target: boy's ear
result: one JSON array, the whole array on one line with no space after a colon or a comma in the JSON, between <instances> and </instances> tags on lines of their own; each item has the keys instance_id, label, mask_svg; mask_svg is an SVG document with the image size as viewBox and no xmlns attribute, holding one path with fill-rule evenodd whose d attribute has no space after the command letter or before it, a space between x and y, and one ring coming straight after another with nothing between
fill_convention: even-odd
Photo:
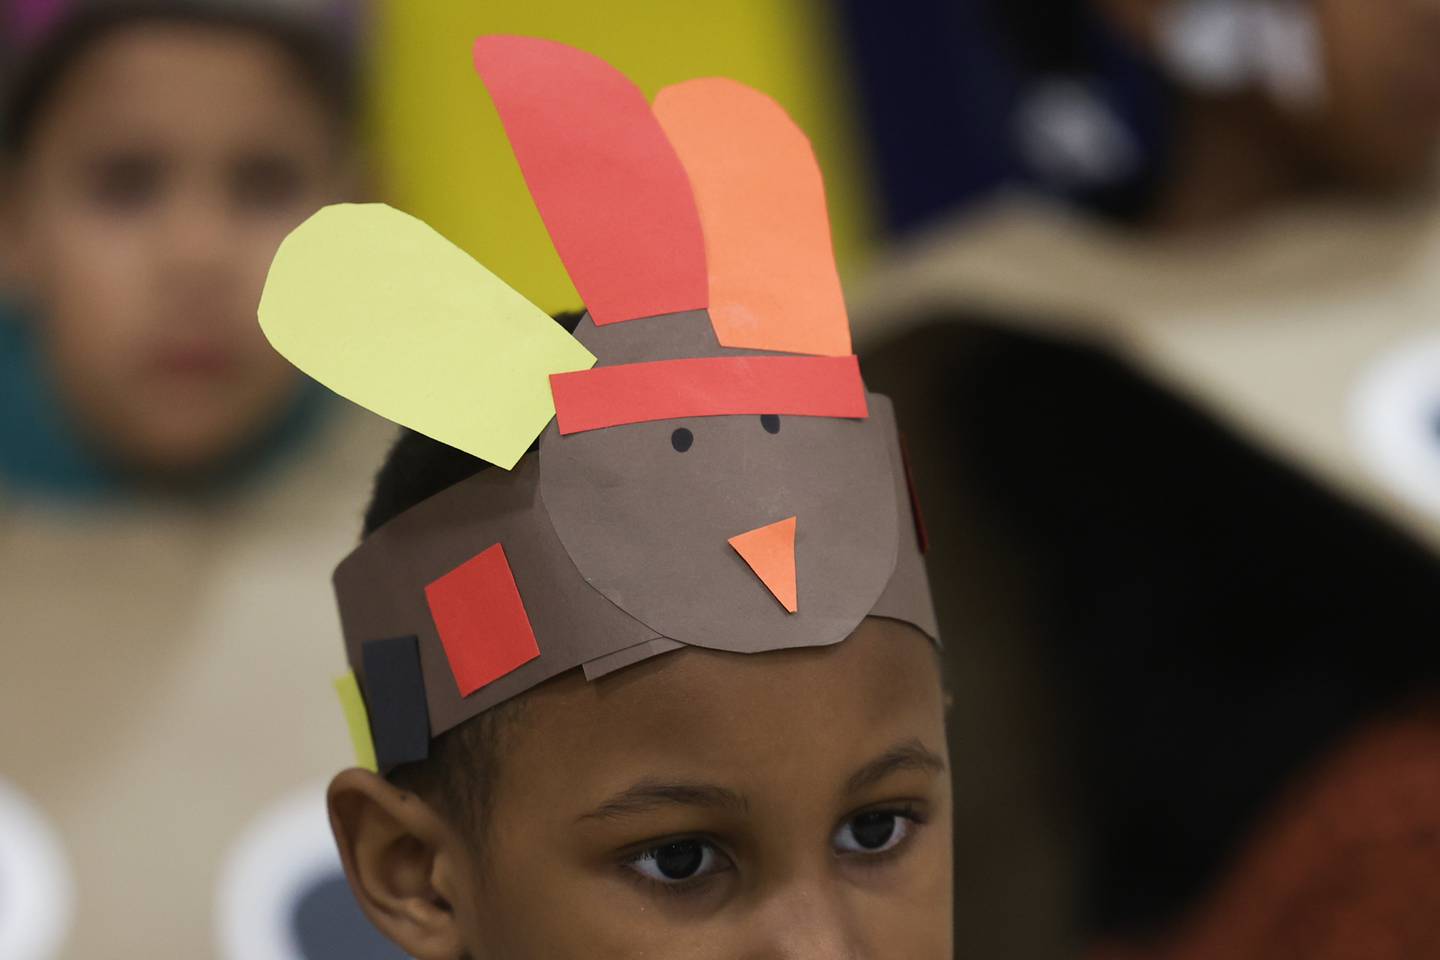
<instances>
[{"instance_id":1,"label":"boy's ear","mask_svg":"<svg viewBox=\"0 0 1440 960\"><path fill-rule=\"evenodd\" d=\"M351 890L371 923L414 960L456 960L466 955L462 924L455 905L468 902L472 859L467 845L424 800L369 771L353 768L338 774L330 784L327 798L332 829Z\"/></svg>"}]
</instances>

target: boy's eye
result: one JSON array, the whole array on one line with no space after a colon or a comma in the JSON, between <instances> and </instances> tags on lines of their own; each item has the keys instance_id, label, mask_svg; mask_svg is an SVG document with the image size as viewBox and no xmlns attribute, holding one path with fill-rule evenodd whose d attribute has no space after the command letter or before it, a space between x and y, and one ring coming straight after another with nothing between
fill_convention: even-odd
<instances>
[{"instance_id":1,"label":"boy's eye","mask_svg":"<svg viewBox=\"0 0 1440 960\"><path fill-rule=\"evenodd\" d=\"M674 430L671 436L672 447L678 452L686 452L692 446L694 439L693 433L689 429L681 427Z\"/></svg>"},{"instance_id":2,"label":"boy's eye","mask_svg":"<svg viewBox=\"0 0 1440 960\"><path fill-rule=\"evenodd\" d=\"M252 156L243 159L234 165L232 173L232 188L235 201L242 207L253 209L282 209L294 203L304 190L304 174L297 164L284 157L270 156Z\"/></svg>"},{"instance_id":3,"label":"boy's eye","mask_svg":"<svg viewBox=\"0 0 1440 960\"><path fill-rule=\"evenodd\" d=\"M676 885L717 872L728 866L728 862L722 853L711 843L698 839L685 839L668 843L642 851L625 865L646 879L665 885Z\"/></svg>"},{"instance_id":4,"label":"boy's eye","mask_svg":"<svg viewBox=\"0 0 1440 960\"><path fill-rule=\"evenodd\" d=\"M895 848L909 836L916 822L899 811L873 811L856 815L842 825L835 835L834 842L837 851L846 854L875 854L885 852Z\"/></svg>"},{"instance_id":5,"label":"boy's eye","mask_svg":"<svg viewBox=\"0 0 1440 960\"><path fill-rule=\"evenodd\" d=\"M766 432L773 435L778 433L780 429L780 419L779 415L773 414L767 414L760 417L762 427Z\"/></svg>"},{"instance_id":6,"label":"boy's eye","mask_svg":"<svg viewBox=\"0 0 1440 960\"><path fill-rule=\"evenodd\" d=\"M137 156L116 156L105 159L94 166L92 177L92 195L102 207L122 211L139 209L156 199L161 191L164 174L163 164L155 157Z\"/></svg>"}]
</instances>

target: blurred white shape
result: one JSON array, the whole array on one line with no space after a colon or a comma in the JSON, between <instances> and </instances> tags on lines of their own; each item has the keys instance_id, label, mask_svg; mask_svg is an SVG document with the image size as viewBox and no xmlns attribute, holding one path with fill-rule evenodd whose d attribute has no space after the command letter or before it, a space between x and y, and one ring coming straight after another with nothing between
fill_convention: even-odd
<instances>
[{"instance_id":1,"label":"blurred white shape","mask_svg":"<svg viewBox=\"0 0 1440 960\"><path fill-rule=\"evenodd\" d=\"M215 913L219 955L225 960L305 960L301 944L297 941L293 921L296 905L310 888L343 870L328 825L324 784L315 784L288 795L261 813L234 842L220 870Z\"/></svg>"},{"instance_id":2,"label":"blurred white shape","mask_svg":"<svg viewBox=\"0 0 1440 960\"><path fill-rule=\"evenodd\" d=\"M0 779L0 958L7 960L51 960L58 955L72 921L75 899L75 887L64 849L55 830L41 812L7 781Z\"/></svg>"},{"instance_id":3,"label":"blurred white shape","mask_svg":"<svg viewBox=\"0 0 1440 960\"><path fill-rule=\"evenodd\" d=\"M1294 110L1313 110L1325 102L1326 90L1323 38L1312 5L1301 0L1272 0L1255 6L1253 39L1255 62L1270 96L1282 107Z\"/></svg>"},{"instance_id":4,"label":"blurred white shape","mask_svg":"<svg viewBox=\"0 0 1440 960\"><path fill-rule=\"evenodd\" d=\"M1419 509L1440 517L1440 335L1432 335L1412 342L1388 354L1372 365L1356 386L1351 402L1351 423L1356 444L1370 469L1402 498Z\"/></svg>"},{"instance_id":5,"label":"blurred white shape","mask_svg":"<svg viewBox=\"0 0 1440 960\"><path fill-rule=\"evenodd\" d=\"M1037 85L1020 106L1015 119L1018 147L1028 167L1049 182L1065 188L1089 187L1116 181L1133 173L1140 162L1140 152L1131 133L1098 96L1082 83L1069 78L1056 78Z\"/></svg>"},{"instance_id":6,"label":"blurred white shape","mask_svg":"<svg viewBox=\"0 0 1440 960\"><path fill-rule=\"evenodd\" d=\"M1303 0L1172 0L1159 13L1157 38L1160 57L1174 79L1187 88L1206 95L1233 94L1259 85L1282 109L1311 110L1324 101L1326 90L1323 38L1312 4Z\"/></svg>"},{"instance_id":7,"label":"blurred white shape","mask_svg":"<svg viewBox=\"0 0 1440 960\"><path fill-rule=\"evenodd\" d=\"M1180 0L1163 6L1158 21L1158 43L1161 57L1175 79L1184 85L1202 93L1217 94L1237 91L1247 85L1252 77L1247 38L1252 0Z\"/></svg>"}]
</instances>

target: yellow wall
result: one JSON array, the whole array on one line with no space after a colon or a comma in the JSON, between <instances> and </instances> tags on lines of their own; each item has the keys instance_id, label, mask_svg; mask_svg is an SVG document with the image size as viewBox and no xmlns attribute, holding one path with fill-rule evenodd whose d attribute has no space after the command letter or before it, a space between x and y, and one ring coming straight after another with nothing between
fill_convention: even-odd
<instances>
[{"instance_id":1,"label":"yellow wall","mask_svg":"<svg viewBox=\"0 0 1440 960\"><path fill-rule=\"evenodd\" d=\"M471 64L471 40L482 33L499 32L544 36L595 52L622 70L651 95L667 84L697 76L725 74L775 96L812 138L826 177L837 254L842 270L856 263L867 245L871 220L863 191L862 168L844 78L820 0L381 0L375 53L374 126L379 148L377 185L386 200L424 219L548 312L579 306L579 300L548 240L503 134L497 114Z\"/></svg>"}]
</instances>

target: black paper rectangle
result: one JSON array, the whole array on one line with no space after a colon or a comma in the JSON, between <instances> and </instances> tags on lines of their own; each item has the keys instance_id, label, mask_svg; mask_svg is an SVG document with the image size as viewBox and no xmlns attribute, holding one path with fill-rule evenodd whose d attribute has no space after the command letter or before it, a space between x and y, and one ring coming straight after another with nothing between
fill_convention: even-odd
<instances>
[{"instance_id":1,"label":"black paper rectangle","mask_svg":"<svg viewBox=\"0 0 1440 960\"><path fill-rule=\"evenodd\" d=\"M424 683L422 678L417 636L403 636L365 641L362 647L364 682L378 768L383 774L399 764L427 759L430 736Z\"/></svg>"}]
</instances>

